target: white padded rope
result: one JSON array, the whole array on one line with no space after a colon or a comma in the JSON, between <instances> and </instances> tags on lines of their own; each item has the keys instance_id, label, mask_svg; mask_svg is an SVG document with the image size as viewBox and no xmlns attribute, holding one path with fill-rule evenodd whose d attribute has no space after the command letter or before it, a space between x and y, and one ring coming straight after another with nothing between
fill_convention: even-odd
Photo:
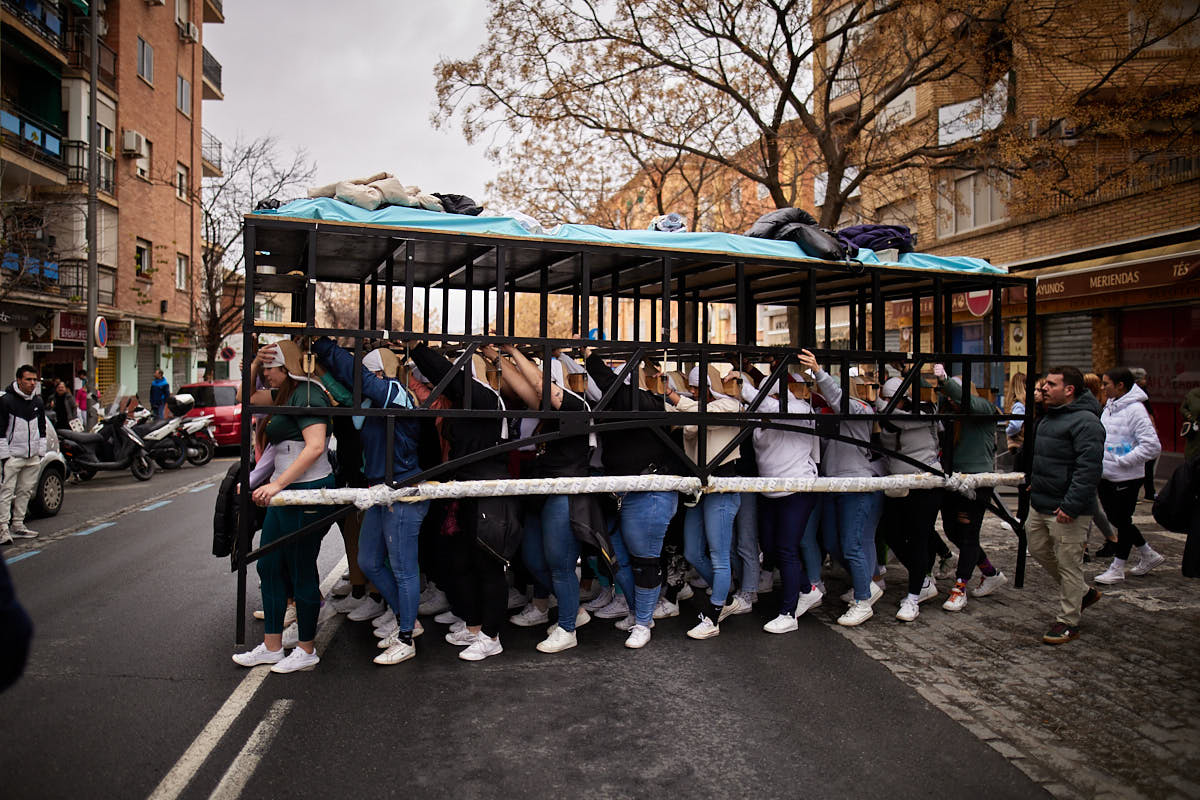
<instances>
[{"instance_id":1,"label":"white padded rope","mask_svg":"<svg viewBox=\"0 0 1200 800\"><path fill-rule=\"evenodd\" d=\"M696 494L714 492L797 492L830 493L884 491L894 494L916 489L946 488L973 498L975 488L1022 484L1024 473L954 473L946 477L925 473L875 477L849 478L764 478L760 477L710 478L706 485L694 477L655 475L428 482L400 489L379 485L367 488L336 488L281 491L272 499L271 505L287 506L306 505L341 505L352 504L361 509L400 502L479 497L668 491Z\"/></svg>"}]
</instances>

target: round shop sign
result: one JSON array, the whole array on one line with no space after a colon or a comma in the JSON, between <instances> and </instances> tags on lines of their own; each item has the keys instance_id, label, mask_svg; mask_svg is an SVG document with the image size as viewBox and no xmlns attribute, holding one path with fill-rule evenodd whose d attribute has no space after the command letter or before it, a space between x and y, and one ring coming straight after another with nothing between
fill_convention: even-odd
<instances>
[{"instance_id":1,"label":"round shop sign","mask_svg":"<svg viewBox=\"0 0 1200 800\"><path fill-rule=\"evenodd\" d=\"M987 314L991 310L993 294L991 290L980 290L978 291L968 292L966 296L966 305L971 314L977 317L981 317Z\"/></svg>"},{"instance_id":2,"label":"round shop sign","mask_svg":"<svg viewBox=\"0 0 1200 800\"><path fill-rule=\"evenodd\" d=\"M97 316L95 322L95 346L102 348L107 346L108 338L108 328L106 319L102 316Z\"/></svg>"}]
</instances>

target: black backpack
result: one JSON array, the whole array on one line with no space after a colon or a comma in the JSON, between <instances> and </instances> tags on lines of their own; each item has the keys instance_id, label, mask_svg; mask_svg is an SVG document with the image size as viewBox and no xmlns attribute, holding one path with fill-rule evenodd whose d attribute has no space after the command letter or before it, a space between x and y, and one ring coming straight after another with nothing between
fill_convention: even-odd
<instances>
[{"instance_id":1,"label":"black backpack","mask_svg":"<svg viewBox=\"0 0 1200 800\"><path fill-rule=\"evenodd\" d=\"M240 485L242 476L240 463L234 463L229 468L219 487L215 504L212 553L216 557L221 558L232 555L237 542L240 513L238 486ZM266 509L258 506L253 506L255 513L255 530L261 528Z\"/></svg>"},{"instance_id":2,"label":"black backpack","mask_svg":"<svg viewBox=\"0 0 1200 800\"><path fill-rule=\"evenodd\" d=\"M1185 533L1189 531L1193 519L1200 507L1200 485L1197 481L1200 464L1199 460L1181 464L1173 473L1162 490L1158 493L1153 505L1152 513L1156 522L1168 531Z\"/></svg>"}]
</instances>

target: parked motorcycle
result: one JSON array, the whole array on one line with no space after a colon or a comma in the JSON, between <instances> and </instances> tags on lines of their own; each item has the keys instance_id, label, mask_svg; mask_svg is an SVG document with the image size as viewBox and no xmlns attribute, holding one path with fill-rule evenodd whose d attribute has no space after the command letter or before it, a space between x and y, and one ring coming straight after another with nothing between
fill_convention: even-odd
<instances>
[{"instance_id":1,"label":"parked motorcycle","mask_svg":"<svg viewBox=\"0 0 1200 800\"><path fill-rule=\"evenodd\" d=\"M133 413L133 431L144 439L151 455L159 466L165 469L176 469L181 468L188 456L187 438L181 429L184 421L183 417L195 404L190 394L171 395L167 401L167 407L173 416L169 419L159 420L152 419L150 411L140 406Z\"/></svg>"},{"instance_id":2,"label":"parked motorcycle","mask_svg":"<svg viewBox=\"0 0 1200 800\"><path fill-rule=\"evenodd\" d=\"M154 473L155 463L149 452L147 444L141 437L127 426L128 416L123 412L116 412L102 419L98 425L99 433L77 432L68 428L57 428L62 453L71 472L81 480L88 480L101 470L120 470L129 469L136 479L143 481L149 480Z\"/></svg>"},{"instance_id":3,"label":"parked motorcycle","mask_svg":"<svg viewBox=\"0 0 1200 800\"><path fill-rule=\"evenodd\" d=\"M210 429L215 417L209 413L198 417L184 419L181 428L185 443L187 461L195 466L202 466L210 462L215 453L215 441Z\"/></svg>"}]
</instances>

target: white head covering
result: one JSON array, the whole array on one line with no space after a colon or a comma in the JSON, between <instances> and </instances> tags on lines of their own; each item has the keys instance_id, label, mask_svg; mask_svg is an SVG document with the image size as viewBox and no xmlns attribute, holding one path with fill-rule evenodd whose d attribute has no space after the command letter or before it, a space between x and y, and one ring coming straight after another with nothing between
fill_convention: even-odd
<instances>
[{"instance_id":1,"label":"white head covering","mask_svg":"<svg viewBox=\"0 0 1200 800\"><path fill-rule=\"evenodd\" d=\"M879 397L885 399L893 397L902 384L902 379L898 377L891 377L879 388Z\"/></svg>"},{"instance_id":2,"label":"white head covering","mask_svg":"<svg viewBox=\"0 0 1200 800\"><path fill-rule=\"evenodd\" d=\"M275 343L275 347L272 348L270 357L263 362L263 367L279 367L284 369L293 380L300 381L307 381L315 384L321 386L319 379L314 375L307 375L301 372L293 372L286 363L282 349L279 343Z\"/></svg>"},{"instance_id":3,"label":"white head covering","mask_svg":"<svg viewBox=\"0 0 1200 800\"><path fill-rule=\"evenodd\" d=\"M362 365L372 372L380 372L384 370L381 354L378 349L374 349L363 358Z\"/></svg>"},{"instance_id":4,"label":"white head covering","mask_svg":"<svg viewBox=\"0 0 1200 800\"><path fill-rule=\"evenodd\" d=\"M699 387L700 377L699 365L694 365L688 373L687 379L689 386ZM724 394L719 391L723 387L719 382L715 386L710 379L708 390L715 398L722 399L730 399L729 396Z\"/></svg>"}]
</instances>

